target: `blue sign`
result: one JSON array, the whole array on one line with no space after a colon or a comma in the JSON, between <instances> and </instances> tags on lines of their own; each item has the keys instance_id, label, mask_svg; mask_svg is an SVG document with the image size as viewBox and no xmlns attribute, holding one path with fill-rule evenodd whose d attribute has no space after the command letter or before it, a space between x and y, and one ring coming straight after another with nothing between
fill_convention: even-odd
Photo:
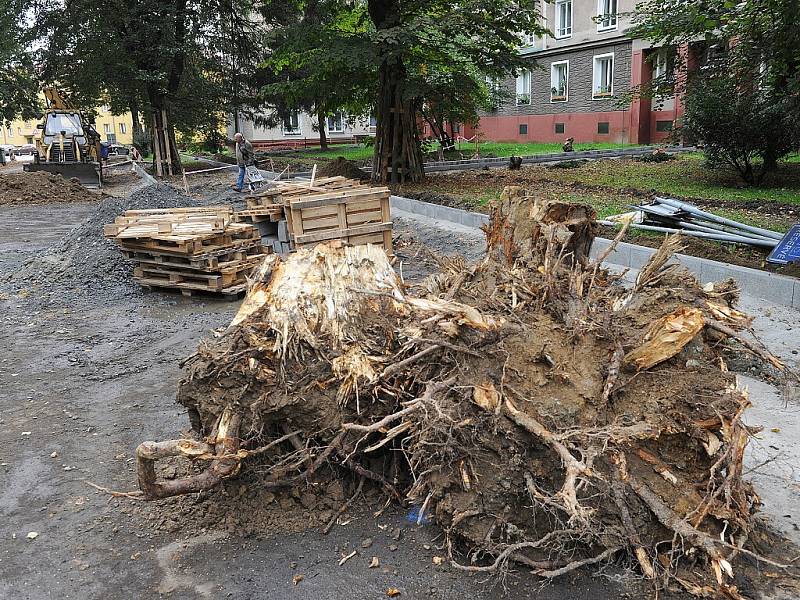
<instances>
[{"instance_id":1,"label":"blue sign","mask_svg":"<svg viewBox=\"0 0 800 600\"><path fill-rule=\"evenodd\" d=\"M794 224L782 239L767 258L767 262L778 264L788 264L794 262L800 262L800 224Z\"/></svg>"}]
</instances>

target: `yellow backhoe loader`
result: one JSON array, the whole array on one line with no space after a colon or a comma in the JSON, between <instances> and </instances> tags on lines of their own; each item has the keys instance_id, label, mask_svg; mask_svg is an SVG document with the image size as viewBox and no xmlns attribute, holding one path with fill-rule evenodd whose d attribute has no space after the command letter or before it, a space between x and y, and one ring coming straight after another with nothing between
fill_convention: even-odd
<instances>
[{"instance_id":1,"label":"yellow backhoe loader","mask_svg":"<svg viewBox=\"0 0 800 600\"><path fill-rule=\"evenodd\" d=\"M25 171L44 171L60 174L67 178L75 178L86 187L97 187L102 185L102 166L100 144L100 136L86 116L68 101L54 88L44 88L47 107L42 122L36 127L41 131L36 140L37 151L34 157L34 162L24 165Z\"/></svg>"}]
</instances>

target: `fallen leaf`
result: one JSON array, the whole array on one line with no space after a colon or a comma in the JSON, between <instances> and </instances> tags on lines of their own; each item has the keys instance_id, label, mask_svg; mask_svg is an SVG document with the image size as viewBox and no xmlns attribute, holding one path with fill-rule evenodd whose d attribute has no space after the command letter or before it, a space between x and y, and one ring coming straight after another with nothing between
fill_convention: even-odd
<instances>
[{"instance_id":1,"label":"fallen leaf","mask_svg":"<svg viewBox=\"0 0 800 600\"><path fill-rule=\"evenodd\" d=\"M34 531L32 531L28 533L26 537L30 540L36 539L39 535L39 533Z\"/></svg>"},{"instance_id":2,"label":"fallen leaf","mask_svg":"<svg viewBox=\"0 0 800 600\"><path fill-rule=\"evenodd\" d=\"M432 559L433 564L438 566L443 564L444 560L443 557L439 556L434 556Z\"/></svg>"},{"instance_id":3,"label":"fallen leaf","mask_svg":"<svg viewBox=\"0 0 800 600\"><path fill-rule=\"evenodd\" d=\"M369 565L369 568L376 568L380 566L380 562L378 557L374 556L373 556Z\"/></svg>"},{"instance_id":4,"label":"fallen leaf","mask_svg":"<svg viewBox=\"0 0 800 600\"><path fill-rule=\"evenodd\" d=\"M392 587L387 590L386 595L386 596L391 597L396 597L401 595L401 593L399 589L394 587Z\"/></svg>"},{"instance_id":5,"label":"fallen leaf","mask_svg":"<svg viewBox=\"0 0 800 600\"><path fill-rule=\"evenodd\" d=\"M304 575L300 574L297 574L292 577L293 585L296 585L304 579Z\"/></svg>"},{"instance_id":6,"label":"fallen leaf","mask_svg":"<svg viewBox=\"0 0 800 600\"><path fill-rule=\"evenodd\" d=\"M776 433L778 433L782 430L778 427L775 427L771 429L771 432Z\"/></svg>"}]
</instances>

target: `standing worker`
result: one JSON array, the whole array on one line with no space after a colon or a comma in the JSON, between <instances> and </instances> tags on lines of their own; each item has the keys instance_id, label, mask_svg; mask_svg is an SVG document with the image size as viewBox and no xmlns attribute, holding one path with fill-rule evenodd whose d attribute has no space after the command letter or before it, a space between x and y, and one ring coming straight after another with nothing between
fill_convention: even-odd
<instances>
[{"instance_id":1,"label":"standing worker","mask_svg":"<svg viewBox=\"0 0 800 600\"><path fill-rule=\"evenodd\" d=\"M236 158L239 171L237 184L230 186L239 192L243 192L245 174L247 167L255 164L253 148L251 142L245 139L243 135L237 132L234 137L236 144Z\"/></svg>"}]
</instances>

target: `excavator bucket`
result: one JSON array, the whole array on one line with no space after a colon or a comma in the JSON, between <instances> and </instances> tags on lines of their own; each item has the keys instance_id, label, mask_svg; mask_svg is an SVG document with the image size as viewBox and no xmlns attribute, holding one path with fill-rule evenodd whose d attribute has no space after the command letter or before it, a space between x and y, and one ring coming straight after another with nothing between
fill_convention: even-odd
<instances>
[{"instance_id":1,"label":"excavator bucket","mask_svg":"<svg viewBox=\"0 0 800 600\"><path fill-rule=\"evenodd\" d=\"M23 166L24 170L28 172L43 171L61 175L67 179L77 179L82 186L89 188L97 188L102 187L102 171L99 165L92 163L75 162L71 163L43 163L28 163Z\"/></svg>"}]
</instances>

